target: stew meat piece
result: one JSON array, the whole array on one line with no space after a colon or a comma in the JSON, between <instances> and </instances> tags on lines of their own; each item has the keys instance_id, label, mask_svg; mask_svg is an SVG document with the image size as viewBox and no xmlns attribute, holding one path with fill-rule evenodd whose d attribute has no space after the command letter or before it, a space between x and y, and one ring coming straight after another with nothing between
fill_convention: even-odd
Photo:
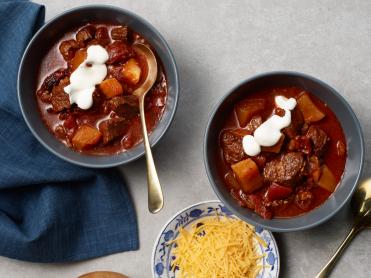
<instances>
[{"instance_id":1,"label":"stew meat piece","mask_svg":"<svg viewBox=\"0 0 371 278\"><path fill-rule=\"evenodd\" d=\"M324 151L326 145L329 140L328 136L327 135L323 130L319 128L314 126L310 126L307 132L306 136L309 138L310 138L313 143L315 155L321 155Z\"/></svg>"},{"instance_id":2,"label":"stew meat piece","mask_svg":"<svg viewBox=\"0 0 371 278\"><path fill-rule=\"evenodd\" d=\"M244 135L239 133L235 130L224 130L221 136L221 143L223 151L224 157L227 163L233 164L242 160L245 158L245 154L242 145L242 139Z\"/></svg>"},{"instance_id":3,"label":"stew meat piece","mask_svg":"<svg viewBox=\"0 0 371 278\"><path fill-rule=\"evenodd\" d=\"M99 27L98 29L97 27L95 34L95 38L98 42L100 45L105 46L109 44L111 42L108 31L106 27Z\"/></svg>"},{"instance_id":4,"label":"stew meat piece","mask_svg":"<svg viewBox=\"0 0 371 278\"><path fill-rule=\"evenodd\" d=\"M263 123L262 117L260 116L253 116L249 123L247 124L246 129L250 134L253 134L256 129Z\"/></svg>"},{"instance_id":5,"label":"stew meat piece","mask_svg":"<svg viewBox=\"0 0 371 278\"><path fill-rule=\"evenodd\" d=\"M60 52L65 60L68 61L72 59L75 55L76 52L80 47L79 43L75 40L71 39L72 40L67 40L62 42L59 47Z\"/></svg>"},{"instance_id":6,"label":"stew meat piece","mask_svg":"<svg viewBox=\"0 0 371 278\"><path fill-rule=\"evenodd\" d=\"M113 64L119 62L123 62L134 56L134 51L129 45L122 41L115 41L107 46L106 48L109 55L109 60L108 58L107 64Z\"/></svg>"},{"instance_id":7,"label":"stew meat piece","mask_svg":"<svg viewBox=\"0 0 371 278\"><path fill-rule=\"evenodd\" d=\"M128 125L128 121L126 119L120 118L114 118L103 121L99 125L99 130L101 133L103 137L103 144L106 144L115 139L125 134L127 130Z\"/></svg>"},{"instance_id":8,"label":"stew meat piece","mask_svg":"<svg viewBox=\"0 0 371 278\"><path fill-rule=\"evenodd\" d=\"M134 117L139 114L139 101L137 97L132 95L129 95L125 96L121 96L115 97L111 99L107 102L107 109L110 110L114 111L118 116L128 119L130 119Z\"/></svg>"},{"instance_id":9,"label":"stew meat piece","mask_svg":"<svg viewBox=\"0 0 371 278\"><path fill-rule=\"evenodd\" d=\"M85 45L86 43L94 38L96 30L96 27L92 25L87 25L78 31L76 35L76 41L79 43L80 47L85 47Z\"/></svg>"},{"instance_id":10,"label":"stew meat piece","mask_svg":"<svg viewBox=\"0 0 371 278\"><path fill-rule=\"evenodd\" d=\"M71 106L68 94L65 93L64 88L66 86L70 83L69 82L68 78L64 78L58 85L54 87L51 93L51 101L52 107L54 112L59 112L65 109L69 109Z\"/></svg>"},{"instance_id":11,"label":"stew meat piece","mask_svg":"<svg viewBox=\"0 0 371 278\"><path fill-rule=\"evenodd\" d=\"M53 87L57 85L60 81L60 80L68 75L68 71L69 70L61 68L63 69L59 69L51 74L45 78L44 82L42 83L41 90L44 90L51 91Z\"/></svg>"},{"instance_id":12,"label":"stew meat piece","mask_svg":"<svg viewBox=\"0 0 371 278\"><path fill-rule=\"evenodd\" d=\"M283 129L283 133L289 138L293 138L299 134L304 123L304 120L302 114L299 109L299 108L296 107L292 112L291 117L291 123L288 127Z\"/></svg>"},{"instance_id":13,"label":"stew meat piece","mask_svg":"<svg viewBox=\"0 0 371 278\"><path fill-rule=\"evenodd\" d=\"M111 36L113 40L118 40L127 41L128 39L128 37L129 31L127 26L121 26L119 27L113 28L111 31Z\"/></svg>"},{"instance_id":14,"label":"stew meat piece","mask_svg":"<svg viewBox=\"0 0 371 278\"><path fill-rule=\"evenodd\" d=\"M265 167L263 172L264 178L267 182L273 182L284 185L292 186L296 183L301 180L305 172L306 166L306 161L303 154L299 152L291 152L282 154L280 158L271 161L267 163Z\"/></svg>"}]
</instances>

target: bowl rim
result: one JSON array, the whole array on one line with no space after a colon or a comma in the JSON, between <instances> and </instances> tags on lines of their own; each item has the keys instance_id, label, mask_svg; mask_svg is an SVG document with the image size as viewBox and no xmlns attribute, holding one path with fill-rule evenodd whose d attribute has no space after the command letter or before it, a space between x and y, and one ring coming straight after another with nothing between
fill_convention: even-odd
<instances>
[{"instance_id":1,"label":"bowl rim","mask_svg":"<svg viewBox=\"0 0 371 278\"><path fill-rule=\"evenodd\" d=\"M141 22L152 32L159 38L170 58L169 61L174 71L174 108L169 111L169 119L167 123L164 123L164 126L161 132L156 139L151 143L151 147L154 147L166 133L173 122L175 114L177 110L180 88L179 70L173 53L166 40L156 28L147 20L133 12L113 5L102 4L83 5L66 10L56 15L44 23L31 38L26 47L21 58L17 74L17 99L23 118L34 137L49 151L58 157L73 164L85 167L94 168L109 168L127 164L140 158L146 153L144 149L136 155L129 158L124 161L110 162L108 163L104 162L98 163L78 161L67 157L50 147L33 128L24 110L22 103L20 75L24 67L24 61L30 49L37 37L56 21L68 14L78 12L82 10L97 9L110 10L127 15L132 18ZM122 153L105 155L107 157L119 155ZM87 157L91 155L79 153ZM90 157L98 157L93 155Z\"/></svg>"},{"instance_id":2,"label":"bowl rim","mask_svg":"<svg viewBox=\"0 0 371 278\"><path fill-rule=\"evenodd\" d=\"M200 201L187 206L177 211L169 217L169 218L164 225L163 225L154 242L152 250L151 263L151 269L152 275L154 278L156 277L154 272L155 266L155 260L156 250L159 242L160 242L163 232L170 224L172 222L181 214L190 209L201 205L212 203L217 203L221 204L225 206L229 209L225 203L222 200L218 199L210 199L208 200ZM277 242L274 235L271 230L265 228L260 225L253 225L255 229L255 227L261 227L265 229L270 235L278 256L278 268L277 272L279 277L281 270L281 256ZM244 219L242 219L231 211L235 217L236 217L240 220L246 222ZM252 225L251 223L248 224Z\"/></svg>"},{"instance_id":3,"label":"bowl rim","mask_svg":"<svg viewBox=\"0 0 371 278\"><path fill-rule=\"evenodd\" d=\"M364 138L362 128L356 115L350 105L340 93L328 84L310 75L295 71L286 71L274 71L266 72L254 75L240 82L231 89L224 95L220 99L214 106L209 115L204 135L203 146L203 160L208 179L212 187L214 192L217 196L231 212L243 220L255 226L259 226L274 232L291 232L304 230L313 228L327 221L340 211L343 206L350 200L359 182L362 175L364 162ZM357 171L356 179L349 193L340 204L334 210L315 222L291 228L282 228L274 227L252 220L249 216L243 215L236 210L231 206L223 195L218 189L213 179L209 163L209 159L207 155L207 142L209 137L211 121L212 122L217 111L221 105L230 95L240 87L254 80L275 75L286 75L308 79L317 83L329 90L345 105L350 115L354 121L357 132L360 138L361 144L359 147L360 151L360 161L359 168ZM309 211L307 213L297 216L291 218L305 217ZM336 194L336 190L335 192L332 194Z\"/></svg>"}]
</instances>

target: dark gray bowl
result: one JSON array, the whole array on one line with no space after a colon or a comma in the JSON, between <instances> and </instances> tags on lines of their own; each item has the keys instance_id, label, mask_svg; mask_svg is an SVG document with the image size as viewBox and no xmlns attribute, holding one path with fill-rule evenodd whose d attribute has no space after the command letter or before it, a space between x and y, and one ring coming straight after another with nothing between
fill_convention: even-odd
<instances>
[{"instance_id":1,"label":"dark gray bowl","mask_svg":"<svg viewBox=\"0 0 371 278\"><path fill-rule=\"evenodd\" d=\"M74 28L90 22L99 22L117 24L126 24L132 29L141 34L155 49L163 64L168 81L168 97L166 109L162 118L155 129L150 136L150 142L153 147L161 138L169 127L175 113L177 105L179 89L179 82L177 66L171 51L165 40L157 30L149 23L135 14L125 10L116 7L103 5L93 5L80 7L64 12L48 22L37 32L30 42L26 49L21 62L18 74L18 97L23 116L27 124L34 135L48 150L63 159L82 166L99 168L110 167L128 163L140 157L144 154L144 148L142 143L129 150L120 154L104 156L96 156L80 154L68 148L55 138L42 122L38 109L35 93L37 82L38 68L42 59L47 52L53 45L64 34Z\"/></svg>"},{"instance_id":2,"label":"dark gray bowl","mask_svg":"<svg viewBox=\"0 0 371 278\"><path fill-rule=\"evenodd\" d=\"M320 224L326 221L336 214L350 198L354 191L361 175L364 157L364 145L362 131L358 119L349 105L339 93L323 82L315 78L304 74L293 72L272 72L253 77L243 82L226 94L216 106L211 115L206 130L204 141L204 160L207 173L210 182L215 192L222 202L236 215L242 219L254 225L260 226L276 232L284 232L308 229ZM293 86L300 87L311 92L327 104L334 112L341 123L347 141L348 155L346 160L345 171L344 175L334 194L323 204L319 207L301 216L285 219L277 219L267 220L262 218L249 209L241 208L231 196L227 190L222 179L218 175L215 161L218 147L219 134L223 121L223 117L232 111L234 104L249 93L263 87L272 85Z\"/></svg>"}]
</instances>

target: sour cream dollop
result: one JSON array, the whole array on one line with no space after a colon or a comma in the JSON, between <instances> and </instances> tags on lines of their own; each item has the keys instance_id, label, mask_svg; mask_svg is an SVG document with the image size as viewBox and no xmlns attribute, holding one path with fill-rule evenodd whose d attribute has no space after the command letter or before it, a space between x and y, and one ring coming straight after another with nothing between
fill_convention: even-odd
<instances>
[{"instance_id":1,"label":"sour cream dollop","mask_svg":"<svg viewBox=\"0 0 371 278\"><path fill-rule=\"evenodd\" d=\"M85 110L91 108L93 102L93 98L92 96L96 86L103 81L107 74L107 67L104 63L109 59L108 52L102 46L98 45L91 45L87 50L87 57L85 61L71 74L70 79L70 85L66 86L64 90L69 96L70 102L71 104L76 103L78 107Z\"/></svg>"},{"instance_id":2,"label":"sour cream dollop","mask_svg":"<svg viewBox=\"0 0 371 278\"><path fill-rule=\"evenodd\" d=\"M282 129L289 126L291 123L291 110L293 110L297 104L294 98L287 99L286 97L282 96L275 96L275 102L277 106L285 111L285 115L283 116L274 115L269 118L255 130L254 135L250 135L244 136L242 141L243 147L245 153L250 156L254 156L258 155L261 151L261 146L267 147L274 146L280 139L282 135L281 130Z\"/></svg>"}]
</instances>

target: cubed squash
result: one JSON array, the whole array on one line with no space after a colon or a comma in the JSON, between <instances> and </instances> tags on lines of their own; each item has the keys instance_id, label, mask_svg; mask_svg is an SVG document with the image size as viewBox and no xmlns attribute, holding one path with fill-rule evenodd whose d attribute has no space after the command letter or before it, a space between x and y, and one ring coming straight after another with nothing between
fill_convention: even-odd
<instances>
[{"instance_id":1,"label":"cubed squash","mask_svg":"<svg viewBox=\"0 0 371 278\"><path fill-rule=\"evenodd\" d=\"M325 189L330 192L334 192L337 185L337 182L335 177L327 165L323 165L321 168L321 172L322 172L318 182L317 183L319 186Z\"/></svg>"},{"instance_id":2,"label":"cubed squash","mask_svg":"<svg viewBox=\"0 0 371 278\"><path fill-rule=\"evenodd\" d=\"M74 57L70 62L70 67L72 71L75 71L79 66L81 64L86 60L87 56L87 50L84 48L82 48L77 51Z\"/></svg>"},{"instance_id":3,"label":"cubed squash","mask_svg":"<svg viewBox=\"0 0 371 278\"><path fill-rule=\"evenodd\" d=\"M256 164L252 159L248 158L232 165L231 166L232 169L237 179L240 184L242 189L245 193L249 194L253 192L263 186L263 179Z\"/></svg>"},{"instance_id":4,"label":"cubed squash","mask_svg":"<svg viewBox=\"0 0 371 278\"><path fill-rule=\"evenodd\" d=\"M266 152L279 153L282 147L285 137L282 133L280 140L274 145L270 147L262 147L261 150Z\"/></svg>"},{"instance_id":5,"label":"cubed squash","mask_svg":"<svg viewBox=\"0 0 371 278\"><path fill-rule=\"evenodd\" d=\"M305 122L307 123L311 123L316 122L324 118L325 114L315 105L308 94L304 92L298 97L297 102L299 108L302 113Z\"/></svg>"},{"instance_id":6,"label":"cubed squash","mask_svg":"<svg viewBox=\"0 0 371 278\"><path fill-rule=\"evenodd\" d=\"M78 150L82 150L87 149L95 145L99 142L101 138L101 134L98 129L89 125L85 124L80 126L74 135L72 139L72 144L74 148Z\"/></svg>"},{"instance_id":7,"label":"cubed squash","mask_svg":"<svg viewBox=\"0 0 371 278\"><path fill-rule=\"evenodd\" d=\"M140 80L141 74L141 69L136 60L132 58L133 59L129 59L124 65L122 71L123 79L128 83L132 85L136 85Z\"/></svg>"},{"instance_id":8,"label":"cubed squash","mask_svg":"<svg viewBox=\"0 0 371 278\"><path fill-rule=\"evenodd\" d=\"M238 120L241 127L245 127L252 117L257 113L265 109L265 104L266 104L264 99L254 99L252 100L248 100L240 101L240 102L236 104L235 109Z\"/></svg>"},{"instance_id":9,"label":"cubed squash","mask_svg":"<svg viewBox=\"0 0 371 278\"><path fill-rule=\"evenodd\" d=\"M103 81L99 84L99 87L102 92L106 97L106 98L110 98L123 94L123 90L122 86L118 80L114 78L110 78Z\"/></svg>"}]
</instances>

